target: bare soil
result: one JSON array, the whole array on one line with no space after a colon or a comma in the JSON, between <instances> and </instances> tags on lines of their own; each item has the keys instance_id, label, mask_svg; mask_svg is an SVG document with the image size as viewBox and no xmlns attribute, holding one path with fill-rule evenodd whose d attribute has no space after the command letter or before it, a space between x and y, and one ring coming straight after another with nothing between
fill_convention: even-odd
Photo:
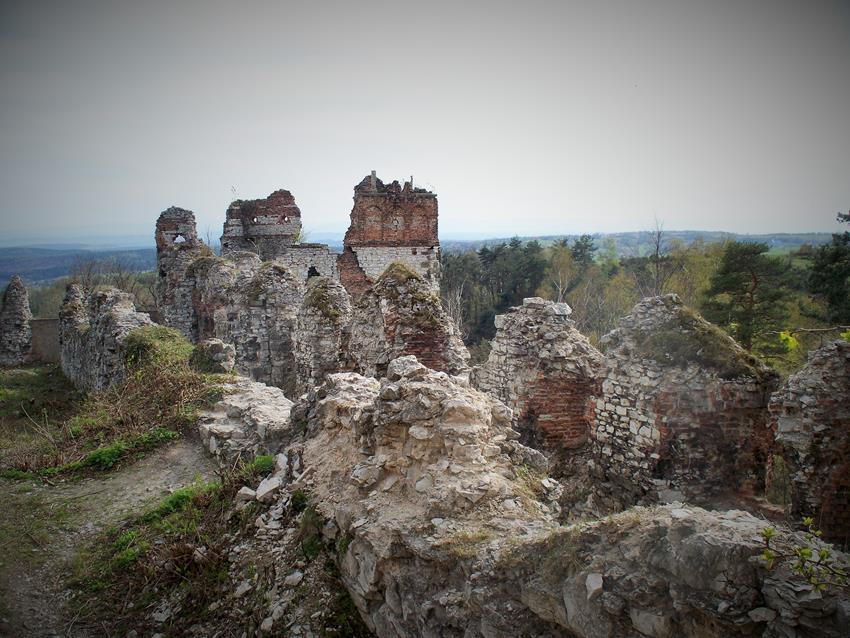
<instances>
[{"instance_id":1,"label":"bare soil","mask_svg":"<svg viewBox=\"0 0 850 638\"><path fill-rule=\"evenodd\" d=\"M152 452L144 458L108 474L50 484L38 482L0 479L0 636L24 638L89 635L76 628L67 583L72 574L73 559L78 549L90 542L99 532L128 518L175 490L199 479L208 480L215 476L216 465L205 454L199 441L189 437Z\"/></svg>"}]
</instances>

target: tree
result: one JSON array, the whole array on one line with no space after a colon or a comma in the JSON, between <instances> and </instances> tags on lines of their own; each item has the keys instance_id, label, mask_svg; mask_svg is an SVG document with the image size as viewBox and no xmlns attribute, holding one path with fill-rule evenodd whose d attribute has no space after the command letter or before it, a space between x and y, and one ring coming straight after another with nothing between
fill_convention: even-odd
<instances>
[{"instance_id":1,"label":"tree","mask_svg":"<svg viewBox=\"0 0 850 638\"><path fill-rule=\"evenodd\" d=\"M788 294L783 284L787 266L777 259L767 256L768 246L763 243L729 242L725 247L720 267L711 278L706 300L703 305L705 318L727 329L741 344L749 352L769 333L778 329L786 315L785 304Z\"/></svg>"},{"instance_id":2,"label":"tree","mask_svg":"<svg viewBox=\"0 0 850 638\"><path fill-rule=\"evenodd\" d=\"M825 299L827 305L826 320L834 323L845 324L850 323L850 232L846 231L842 234L833 234L831 243L820 247L815 253L809 280L809 290ZM837 218L839 222L850 223L850 214L839 214Z\"/></svg>"}]
</instances>

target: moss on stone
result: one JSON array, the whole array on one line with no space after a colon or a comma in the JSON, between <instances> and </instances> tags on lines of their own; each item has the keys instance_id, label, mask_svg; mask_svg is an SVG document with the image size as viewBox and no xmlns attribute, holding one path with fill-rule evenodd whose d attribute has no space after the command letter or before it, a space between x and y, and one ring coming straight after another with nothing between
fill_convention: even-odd
<instances>
[{"instance_id":1,"label":"moss on stone","mask_svg":"<svg viewBox=\"0 0 850 638\"><path fill-rule=\"evenodd\" d=\"M187 275L194 276L206 277L214 266L226 263L226 260L211 253L211 250L209 255L204 255L192 260L187 269Z\"/></svg>"},{"instance_id":2,"label":"moss on stone","mask_svg":"<svg viewBox=\"0 0 850 638\"><path fill-rule=\"evenodd\" d=\"M125 339L123 345L124 357L129 365L144 365L150 363L165 364L183 362L187 362L191 356L194 348L177 330L157 325L151 325L138 328L130 332Z\"/></svg>"},{"instance_id":3,"label":"moss on stone","mask_svg":"<svg viewBox=\"0 0 850 638\"><path fill-rule=\"evenodd\" d=\"M310 284L304 299L304 304L319 311L325 318L331 321L336 321L341 317L342 313L335 303L330 294L330 284L327 279L322 278Z\"/></svg>"},{"instance_id":4,"label":"moss on stone","mask_svg":"<svg viewBox=\"0 0 850 638\"><path fill-rule=\"evenodd\" d=\"M638 353L663 365L686 368L690 362L716 372L722 379L732 379L742 377L762 378L762 366L757 359L735 344L733 340L718 327L706 321L689 309L681 307L675 310L675 315L661 325L649 330L637 330L635 336Z\"/></svg>"}]
</instances>

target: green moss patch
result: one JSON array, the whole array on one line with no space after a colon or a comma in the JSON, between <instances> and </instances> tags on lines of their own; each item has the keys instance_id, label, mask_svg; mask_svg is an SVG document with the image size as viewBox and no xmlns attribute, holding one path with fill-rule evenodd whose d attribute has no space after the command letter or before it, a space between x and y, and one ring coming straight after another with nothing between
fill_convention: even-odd
<instances>
[{"instance_id":1,"label":"green moss patch","mask_svg":"<svg viewBox=\"0 0 850 638\"><path fill-rule=\"evenodd\" d=\"M193 351L193 346L181 333L174 329L158 325L152 325L135 329L126 336L123 345L125 359L129 365L134 366L153 364L175 364L188 361Z\"/></svg>"},{"instance_id":2,"label":"green moss patch","mask_svg":"<svg viewBox=\"0 0 850 638\"><path fill-rule=\"evenodd\" d=\"M329 321L336 322L342 315L340 310L331 297L330 292L330 281L324 277L309 284L304 300L304 304L319 311Z\"/></svg>"},{"instance_id":3,"label":"green moss patch","mask_svg":"<svg viewBox=\"0 0 850 638\"><path fill-rule=\"evenodd\" d=\"M762 378L762 366L756 358L737 346L721 329L706 321L688 308L678 308L674 317L650 330L636 330L637 352L643 357L654 360L663 365L685 368L690 362L714 371L723 379L732 379L742 377Z\"/></svg>"}]
</instances>

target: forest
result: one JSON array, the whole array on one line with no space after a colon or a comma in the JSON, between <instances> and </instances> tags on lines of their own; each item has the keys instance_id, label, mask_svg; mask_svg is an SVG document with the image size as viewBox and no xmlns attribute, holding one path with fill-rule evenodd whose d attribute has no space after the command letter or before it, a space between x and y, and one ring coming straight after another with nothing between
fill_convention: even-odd
<instances>
[{"instance_id":1,"label":"forest","mask_svg":"<svg viewBox=\"0 0 850 638\"><path fill-rule=\"evenodd\" d=\"M571 305L577 328L596 344L643 297L676 292L686 304L728 332L745 348L786 375L804 365L807 351L841 335L850 336L850 231L834 234L830 243L815 247L807 244L785 255L771 255L767 244L732 240L686 243L667 234L660 226L646 234L646 245L634 256L619 253L610 237L597 244L589 234L571 240L557 240L545 247L538 240L522 241L517 238L494 246L442 254L441 295L445 306L459 326L475 362L485 360L495 330L493 318L528 297L537 296ZM850 224L850 215L838 214L838 221Z\"/></svg>"}]
</instances>

